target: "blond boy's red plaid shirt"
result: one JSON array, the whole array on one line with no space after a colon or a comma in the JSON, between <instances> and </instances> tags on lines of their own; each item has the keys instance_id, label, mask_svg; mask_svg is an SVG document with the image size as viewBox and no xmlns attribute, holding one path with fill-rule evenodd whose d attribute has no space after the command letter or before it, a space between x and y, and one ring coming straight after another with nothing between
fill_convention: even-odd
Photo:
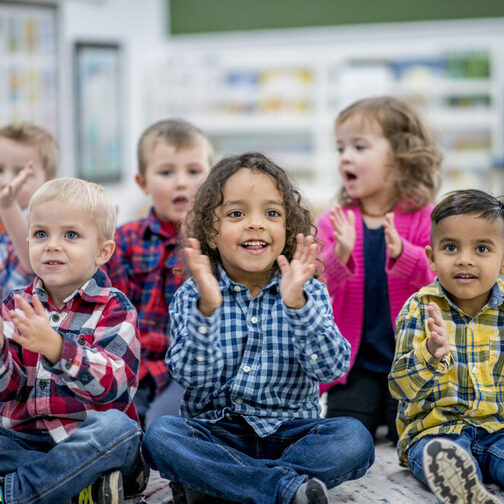
<instances>
[{"instance_id":1,"label":"blond boy's red plaid shirt","mask_svg":"<svg viewBox=\"0 0 504 504\"><path fill-rule=\"evenodd\" d=\"M115 409L123 411L132 419L137 420L137 412L132 400L138 385L138 372L140 352L136 311L124 294L113 288L104 272L98 271L88 282L65 300L65 304L60 310L55 306L38 278L24 290L13 291L4 301L2 308L5 342L3 350L0 354L0 421L3 428L19 431L27 430L46 431L58 443L79 427L88 415L96 411ZM63 339L63 351L60 361L53 364L40 354L26 350L11 339L15 329L8 312L17 308L13 293L18 293L30 303L34 293L40 298L48 316L50 325Z\"/></svg>"}]
</instances>

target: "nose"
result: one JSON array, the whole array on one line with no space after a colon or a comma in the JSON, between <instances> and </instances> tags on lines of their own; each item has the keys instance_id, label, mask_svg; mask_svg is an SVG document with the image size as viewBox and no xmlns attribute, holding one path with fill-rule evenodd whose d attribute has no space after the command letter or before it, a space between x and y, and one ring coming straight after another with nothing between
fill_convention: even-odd
<instances>
[{"instance_id":1,"label":"nose","mask_svg":"<svg viewBox=\"0 0 504 504\"><path fill-rule=\"evenodd\" d=\"M61 248L61 243L58 237L52 236L53 237L50 236L46 243L46 249L49 251L60 250Z\"/></svg>"},{"instance_id":2,"label":"nose","mask_svg":"<svg viewBox=\"0 0 504 504\"><path fill-rule=\"evenodd\" d=\"M352 154L350 149L348 148L340 148L339 151L339 161L340 165L343 164L349 163L352 159Z\"/></svg>"},{"instance_id":3,"label":"nose","mask_svg":"<svg viewBox=\"0 0 504 504\"><path fill-rule=\"evenodd\" d=\"M182 187L186 187L188 183L188 174L184 171L178 171L175 178L175 183L176 187L180 188Z\"/></svg>"},{"instance_id":4,"label":"nose","mask_svg":"<svg viewBox=\"0 0 504 504\"><path fill-rule=\"evenodd\" d=\"M474 264L474 260L472 252L468 250L462 250L458 256L457 259L457 264L463 266L470 266Z\"/></svg>"},{"instance_id":5,"label":"nose","mask_svg":"<svg viewBox=\"0 0 504 504\"><path fill-rule=\"evenodd\" d=\"M265 229L264 216L256 214L252 215L250 215L247 227L250 229Z\"/></svg>"}]
</instances>

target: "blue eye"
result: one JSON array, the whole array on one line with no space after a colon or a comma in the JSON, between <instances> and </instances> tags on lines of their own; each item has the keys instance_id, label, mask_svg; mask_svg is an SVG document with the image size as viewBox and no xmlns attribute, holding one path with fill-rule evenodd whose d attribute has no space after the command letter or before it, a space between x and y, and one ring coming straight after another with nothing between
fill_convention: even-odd
<instances>
[{"instance_id":1,"label":"blue eye","mask_svg":"<svg viewBox=\"0 0 504 504\"><path fill-rule=\"evenodd\" d=\"M488 247L484 245L481 245L477 247L476 250L478 253L485 253L489 252L489 248Z\"/></svg>"},{"instance_id":2,"label":"blue eye","mask_svg":"<svg viewBox=\"0 0 504 504\"><path fill-rule=\"evenodd\" d=\"M159 175L167 177L172 175L173 174L173 170L169 170L167 169L159 172Z\"/></svg>"},{"instance_id":3,"label":"blue eye","mask_svg":"<svg viewBox=\"0 0 504 504\"><path fill-rule=\"evenodd\" d=\"M46 232L41 230L34 232L33 236L38 239L43 239L47 237L48 236Z\"/></svg>"},{"instance_id":4,"label":"blue eye","mask_svg":"<svg viewBox=\"0 0 504 504\"><path fill-rule=\"evenodd\" d=\"M357 151L361 151L366 149L366 146L362 145L358 144L360 145L356 145L355 147Z\"/></svg>"},{"instance_id":5,"label":"blue eye","mask_svg":"<svg viewBox=\"0 0 504 504\"><path fill-rule=\"evenodd\" d=\"M65 233L65 238L72 240L79 238L79 234L73 231L69 231Z\"/></svg>"}]
</instances>

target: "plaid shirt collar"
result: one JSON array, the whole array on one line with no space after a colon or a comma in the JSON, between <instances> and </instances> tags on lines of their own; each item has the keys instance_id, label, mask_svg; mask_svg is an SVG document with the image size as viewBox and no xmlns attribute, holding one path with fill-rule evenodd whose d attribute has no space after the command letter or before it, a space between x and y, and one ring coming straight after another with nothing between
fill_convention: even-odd
<instances>
[{"instance_id":1,"label":"plaid shirt collar","mask_svg":"<svg viewBox=\"0 0 504 504\"><path fill-rule=\"evenodd\" d=\"M219 263L218 268L218 279L219 287L221 291L229 290L233 290L234 286L238 286L245 287L244 285L234 281L230 279L223 267ZM274 292L280 292L279 285L281 278L278 269L270 280L261 290L263 293L266 289L270 289Z\"/></svg>"},{"instance_id":2,"label":"plaid shirt collar","mask_svg":"<svg viewBox=\"0 0 504 504\"><path fill-rule=\"evenodd\" d=\"M83 285L77 289L64 300L65 305L66 304L79 295L83 300L95 303L106 303L108 299L111 286L110 280L104 271L100 269ZM36 277L33 282L32 292L37 295L43 304L47 304L49 301L49 294L45 288L42 280L38 277Z\"/></svg>"},{"instance_id":3,"label":"plaid shirt collar","mask_svg":"<svg viewBox=\"0 0 504 504\"><path fill-rule=\"evenodd\" d=\"M444 310L445 309L451 308L461 314L466 315L453 303L444 287L440 283L437 276L435 280L432 284L421 289L420 293L423 295L428 295L442 298L445 302ZM503 303L504 299L503 292L504 294L504 282L499 279L493 286L491 290L488 302L480 311L481 312L487 309L495 308L499 306Z\"/></svg>"},{"instance_id":4,"label":"plaid shirt collar","mask_svg":"<svg viewBox=\"0 0 504 504\"><path fill-rule=\"evenodd\" d=\"M174 223L173 226L168 232L164 229L161 222L158 218L155 213L154 208L151 208L147 217L141 222L140 229L140 236L145 240L149 240L150 236L156 234L161 236L167 239L167 244L175 244L179 242L178 226Z\"/></svg>"}]
</instances>

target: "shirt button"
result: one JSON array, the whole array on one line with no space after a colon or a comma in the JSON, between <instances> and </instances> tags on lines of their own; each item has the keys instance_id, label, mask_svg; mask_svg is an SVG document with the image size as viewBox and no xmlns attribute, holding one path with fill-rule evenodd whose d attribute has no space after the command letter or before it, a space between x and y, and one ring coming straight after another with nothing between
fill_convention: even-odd
<instances>
[{"instance_id":1,"label":"shirt button","mask_svg":"<svg viewBox=\"0 0 504 504\"><path fill-rule=\"evenodd\" d=\"M206 334L207 332L207 331L206 327L202 326L199 326L198 328L198 332L201 334Z\"/></svg>"},{"instance_id":2,"label":"shirt button","mask_svg":"<svg viewBox=\"0 0 504 504\"><path fill-rule=\"evenodd\" d=\"M81 336L80 338L79 336L78 343L81 345L85 345L86 341L84 337Z\"/></svg>"},{"instance_id":3,"label":"shirt button","mask_svg":"<svg viewBox=\"0 0 504 504\"><path fill-rule=\"evenodd\" d=\"M200 362L204 361L204 357L201 356L197 356L196 359L199 363Z\"/></svg>"},{"instance_id":4,"label":"shirt button","mask_svg":"<svg viewBox=\"0 0 504 504\"><path fill-rule=\"evenodd\" d=\"M310 357L313 361L314 360L318 359L318 354L314 353L313 354L312 353Z\"/></svg>"},{"instance_id":5,"label":"shirt button","mask_svg":"<svg viewBox=\"0 0 504 504\"><path fill-rule=\"evenodd\" d=\"M247 365L248 366L244 366L243 369L243 371L246 373L250 372L251 368L251 367Z\"/></svg>"},{"instance_id":6,"label":"shirt button","mask_svg":"<svg viewBox=\"0 0 504 504\"><path fill-rule=\"evenodd\" d=\"M71 362L68 362L68 360L65 364L65 367L68 371L72 366Z\"/></svg>"},{"instance_id":7,"label":"shirt button","mask_svg":"<svg viewBox=\"0 0 504 504\"><path fill-rule=\"evenodd\" d=\"M253 324L257 324L258 320L259 319L255 316L252 316L254 317L250 317L252 318L250 319Z\"/></svg>"},{"instance_id":8,"label":"shirt button","mask_svg":"<svg viewBox=\"0 0 504 504\"><path fill-rule=\"evenodd\" d=\"M236 284L233 288L234 291L237 292L241 292L241 287L237 285Z\"/></svg>"},{"instance_id":9,"label":"shirt button","mask_svg":"<svg viewBox=\"0 0 504 504\"><path fill-rule=\"evenodd\" d=\"M237 404L241 404L243 403L243 399L241 398L237 398L236 401Z\"/></svg>"},{"instance_id":10,"label":"shirt button","mask_svg":"<svg viewBox=\"0 0 504 504\"><path fill-rule=\"evenodd\" d=\"M41 380L40 383L40 387L43 391L46 388L47 384L48 383L44 380Z\"/></svg>"},{"instance_id":11,"label":"shirt button","mask_svg":"<svg viewBox=\"0 0 504 504\"><path fill-rule=\"evenodd\" d=\"M54 314L51 316L51 320L54 322L59 322L60 318L58 314Z\"/></svg>"},{"instance_id":12,"label":"shirt button","mask_svg":"<svg viewBox=\"0 0 504 504\"><path fill-rule=\"evenodd\" d=\"M478 374L478 369L475 367L473 367L472 372L473 370L473 374L476 374L474 375Z\"/></svg>"}]
</instances>

